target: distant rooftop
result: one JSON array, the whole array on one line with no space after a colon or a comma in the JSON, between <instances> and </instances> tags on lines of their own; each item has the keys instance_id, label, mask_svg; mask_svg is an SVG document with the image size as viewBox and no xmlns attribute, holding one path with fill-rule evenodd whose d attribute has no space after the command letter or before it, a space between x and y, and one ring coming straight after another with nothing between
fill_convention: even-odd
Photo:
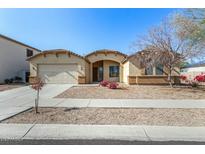
<instances>
[{"instance_id":1,"label":"distant rooftop","mask_svg":"<svg viewBox=\"0 0 205 154\"><path fill-rule=\"evenodd\" d=\"M18 41L4 35L0 34L0 37L10 41L18 44L32 49L36 50L40 52L41 50L38 49L31 46Z\"/></svg>"},{"instance_id":2,"label":"distant rooftop","mask_svg":"<svg viewBox=\"0 0 205 154\"><path fill-rule=\"evenodd\" d=\"M197 63L193 64L189 64L189 65L182 67L185 68L198 67L205 67L205 61L204 61Z\"/></svg>"}]
</instances>

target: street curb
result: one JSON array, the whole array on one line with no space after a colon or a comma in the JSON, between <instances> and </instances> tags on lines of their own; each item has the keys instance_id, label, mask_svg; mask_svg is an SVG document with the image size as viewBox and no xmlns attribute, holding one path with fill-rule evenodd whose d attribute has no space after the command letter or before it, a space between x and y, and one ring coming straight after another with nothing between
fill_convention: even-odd
<instances>
[{"instance_id":1,"label":"street curb","mask_svg":"<svg viewBox=\"0 0 205 154\"><path fill-rule=\"evenodd\" d=\"M120 140L71 140L73 139L67 140L56 140L50 139L51 140L40 139L42 140L35 139L37 140L29 139L0 139L0 145L205 145L205 142L187 141L138 141Z\"/></svg>"}]
</instances>

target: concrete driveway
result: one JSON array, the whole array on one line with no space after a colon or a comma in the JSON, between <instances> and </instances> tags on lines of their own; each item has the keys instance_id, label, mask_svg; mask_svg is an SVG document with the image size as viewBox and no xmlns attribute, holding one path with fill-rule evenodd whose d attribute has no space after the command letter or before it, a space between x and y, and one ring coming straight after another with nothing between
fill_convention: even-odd
<instances>
[{"instance_id":1,"label":"concrete driveway","mask_svg":"<svg viewBox=\"0 0 205 154\"><path fill-rule=\"evenodd\" d=\"M0 121L18 113L22 112L31 108L34 104L35 96L36 92L28 86L24 86L26 87L22 87L14 89L1 92L0 93ZM48 84L44 86L40 94L41 100L52 100L52 98L60 93L73 86L72 84Z\"/></svg>"}]
</instances>

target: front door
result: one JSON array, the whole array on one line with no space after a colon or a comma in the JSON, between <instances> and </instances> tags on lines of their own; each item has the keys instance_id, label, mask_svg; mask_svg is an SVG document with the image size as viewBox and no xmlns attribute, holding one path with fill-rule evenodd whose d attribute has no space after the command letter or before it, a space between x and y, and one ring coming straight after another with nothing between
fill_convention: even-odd
<instances>
[{"instance_id":1,"label":"front door","mask_svg":"<svg viewBox=\"0 0 205 154\"><path fill-rule=\"evenodd\" d=\"M98 67L98 82L102 81L103 79L103 67Z\"/></svg>"},{"instance_id":2,"label":"front door","mask_svg":"<svg viewBox=\"0 0 205 154\"><path fill-rule=\"evenodd\" d=\"M103 61L98 61L94 63L93 64L93 82L99 82L103 80Z\"/></svg>"},{"instance_id":3,"label":"front door","mask_svg":"<svg viewBox=\"0 0 205 154\"><path fill-rule=\"evenodd\" d=\"M93 67L93 82L97 82L98 80L98 67Z\"/></svg>"}]
</instances>

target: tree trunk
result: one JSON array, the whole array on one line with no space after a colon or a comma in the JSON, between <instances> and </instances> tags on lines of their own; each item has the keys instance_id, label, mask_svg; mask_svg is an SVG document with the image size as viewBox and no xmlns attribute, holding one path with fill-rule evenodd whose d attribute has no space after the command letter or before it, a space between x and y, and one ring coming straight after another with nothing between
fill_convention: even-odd
<instances>
[{"instance_id":1,"label":"tree trunk","mask_svg":"<svg viewBox=\"0 0 205 154\"><path fill-rule=\"evenodd\" d=\"M36 114L39 113L38 110L39 98L39 90L37 90L37 98L35 100L35 108Z\"/></svg>"},{"instance_id":2,"label":"tree trunk","mask_svg":"<svg viewBox=\"0 0 205 154\"><path fill-rule=\"evenodd\" d=\"M172 79L172 75L171 77L172 72L172 68L171 66L169 72L168 77L168 81L170 85L171 88L173 88Z\"/></svg>"}]
</instances>

